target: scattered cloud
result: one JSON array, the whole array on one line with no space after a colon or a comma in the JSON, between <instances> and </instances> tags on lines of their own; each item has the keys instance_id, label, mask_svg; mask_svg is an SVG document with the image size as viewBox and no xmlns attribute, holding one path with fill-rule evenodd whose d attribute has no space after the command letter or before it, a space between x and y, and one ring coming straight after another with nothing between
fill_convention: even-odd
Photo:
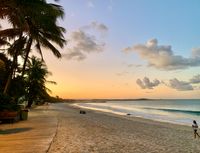
<instances>
[{"instance_id":1,"label":"scattered cloud","mask_svg":"<svg viewBox=\"0 0 200 153\"><path fill-rule=\"evenodd\" d=\"M76 42L76 46L75 49L78 50L90 53L91 52L99 52L103 50L103 48L104 44L98 44L96 40L95 36L90 36L92 35L87 34L84 32L80 30L76 31L75 31L71 33L71 37L72 41Z\"/></svg>"},{"instance_id":2,"label":"scattered cloud","mask_svg":"<svg viewBox=\"0 0 200 153\"><path fill-rule=\"evenodd\" d=\"M198 75L194 76L193 78L191 78L189 82L192 84L196 84L200 83L200 75Z\"/></svg>"},{"instance_id":3,"label":"scattered cloud","mask_svg":"<svg viewBox=\"0 0 200 153\"><path fill-rule=\"evenodd\" d=\"M161 83L159 80L155 79L155 80L151 82L149 78L145 77L144 76L143 80L139 79L136 80L137 85L138 85L143 89L152 89L157 86Z\"/></svg>"},{"instance_id":4,"label":"scattered cloud","mask_svg":"<svg viewBox=\"0 0 200 153\"><path fill-rule=\"evenodd\" d=\"M170 87L179 91L195 90L199 90L200 88L200 87L196 86L193 86L200 83L200 75L196 75L194 76L190 79L188 80L190 81L181 81L175 78L170 80L169 79L169 83L163 83L166 85L169 87Z\"/></svg>"},{"instance_id":5,"label":"scattered cloud","mask_svg":"<svg viewBox=\"0 0 200 153\"><path fill-rule=\"evenodd\" d=\"M157 39L151 39L145 44L139 44L135 45L132 47L128 47L123 49L123 52L127 53L131 52L135 52L139 54L140 57L148 62L148 66L150 66L154 67L158 69L169 70L183 69L196 66L200 66L200 48L193 49L192 52L192 56L189 58L185 58L179 55L174 55L173 51L170 45L158 45L158 43Z\"/></svg>"},{"instance_id":6,"label":"scattered cloud","mask_svg":"<svg viewBox=\"0 0 200 153\"><path fill-rule=\"evenodd\" d=\"M179 81L179 80L175 78L170 80L169 79L169 83L168 86L179 91L183 91L194 90L193 86L188 82L183 81Z\"/></svg>"},{"instance_id":7,"label":"scattered cloud","mask_svg":"<svg viewBox=\"0 0 200 153\"><path fill-rule=\"evenodd\" d=\"M199 74L194 76L188 81L181 81L176 78L171 79L168 81L160 81L156 79L155 80L151 82L149 78L148 77L144 77L143 80L139 79L136 80L137 85L138 85L143 89L152 89L157 86L161 84L163 84L170 88L175 89L179 91L183 91L196 90L200 90L200 87L199 86L195 86L196 84L200 84L200 76Z\"/></svg>"},{"instance_id":8,"label":"scattered cloud","mask_svg":"<svg viewBox=\"0 0 200 153\"><path fill-rule=\"evenodd\" d=\"M94 32L93 34L90 33L86 30L84 29L92 29L99 33L106 32L108 31L108 27L105 25L101 23L94 21L88 25L84 26L77 30L71 32L70 34L69 43L66 54L63 54L63 58L64 57L69 60L72 59L80 61L80 60L84 60L87 56L87 54L92 53L98 53L103 51L105 47L106 44L104 42L100 42L100 41Z\"/></svg>"},{"instance_id":9,"label":"scattered cloud","mask_svg":"<svg viewBox=\"0 0 200 153\"><path fill-rule=\"evenodd\" d=\"M74 30L71 34L70 41L74 44L73 47L67 49L67 53L62 56L66 57L67 59L71 59L82 60L86 58L86 54L89 53L95 52L99 52L103 51L105 44L99 43L97 41L95 36L92 36L88 34L83 31L79 30L75 31Z\"/></svg>"},{"instance_id":10,"label":"scattered cloud","mask_svg":"<svg viewBox=\"0 0 200 153\"><path fill-rule=\"evenodd\" d=\"M94 21L92 22L88 25L84 26L81 28L83 31L88 30L92 30L90 29L97 30L99 32L104 32L104 33L108 32L108 28L105 24L97 22L98 21Z\"/></svg>"},{"instance_id":11,"label":"scattered cloud","mask_svg":"<svg viewBox=\"0 0 200 153\"><path fill-rule=\"evenodd\" d=\"M68 53L63 55L65 58L69 60L72 59L79 61L84 60L86 57L87 56L77 49L76 51L76 48L71 48L73 49L70 48L66 51L68 51Z\"/></svg>"}]
</instances>

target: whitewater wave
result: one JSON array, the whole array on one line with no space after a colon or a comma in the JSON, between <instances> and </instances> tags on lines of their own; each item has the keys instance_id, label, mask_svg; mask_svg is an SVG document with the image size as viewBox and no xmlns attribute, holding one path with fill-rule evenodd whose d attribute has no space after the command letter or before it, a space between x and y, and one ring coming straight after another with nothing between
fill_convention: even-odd
<instances>
[{"instance_id":1,"label":"whitewater wave","mask_svg":"<svg viewBox=\"0 0 200 153\"><path fill-rule=\"evenodd\" d=\"M145 108L143 109L152 110L156 110L170 112L178 113L182 113L196 115L200 116L200 111L190 110L181 110L175 109L161 108Z\"/></svg>"}]
</instances>

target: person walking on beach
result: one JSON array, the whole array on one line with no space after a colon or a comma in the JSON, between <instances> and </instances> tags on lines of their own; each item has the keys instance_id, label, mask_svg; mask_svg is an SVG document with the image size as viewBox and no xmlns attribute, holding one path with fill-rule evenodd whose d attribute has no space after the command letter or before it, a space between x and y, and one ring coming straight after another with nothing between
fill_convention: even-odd
<instances>
[{"instance_id":1,"label":"person walking on beach","mask_svg":"<svg viewBox=\"0 0 200 153\"><path fill-rule=\"evenodd\" d=\"M196 121L194 119L193 122L192 127L194 131L194 138L196 138L196 134L199 138L200 137L198 133L197 134L198 126L198 125Z\"/></svg>"}]
</instances>

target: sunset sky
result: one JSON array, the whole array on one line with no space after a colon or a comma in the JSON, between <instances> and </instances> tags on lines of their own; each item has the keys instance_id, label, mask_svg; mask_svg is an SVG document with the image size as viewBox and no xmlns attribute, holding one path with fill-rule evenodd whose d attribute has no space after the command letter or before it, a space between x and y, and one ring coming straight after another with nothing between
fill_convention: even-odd
<instances>
[{"instance_id":1,"label":"sunset sky","mask_svg":"<svg viewBox=\"0 0 200 153\"><path fill-rule=\"evenodd\" d=\"M200 0L132 0L60 0L59 4L63 6L66 14L64 20L59 23L67 29L66 38L68 42L67 46L61 50L63 57L62 59L56 59L50 52L45 51L44 57L49 69L54 74L47 79L57 81L57 85L47 85L53 91L53 95L57 95L64 98L161 98L200 98L200 8ZM53 0L48 2L55 2Z\"/></svg>"}]
</instances>

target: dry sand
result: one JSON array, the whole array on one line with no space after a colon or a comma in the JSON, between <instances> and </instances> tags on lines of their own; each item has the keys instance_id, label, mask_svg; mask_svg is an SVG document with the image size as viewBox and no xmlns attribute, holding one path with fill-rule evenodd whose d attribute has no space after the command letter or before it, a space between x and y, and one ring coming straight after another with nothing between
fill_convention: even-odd
<instances>
[{"instance_id":1,"label":"dry sand","mask_svg":"<svg viewBox=\"0 0 200 153\"><path fill-rule=\"evenodd\" d=\"M121 116L89 110L86 110L87 114L79 114L79 108L74 108L67 105L69 104L51 104L47 110L34 111L30 113L35 113L35 119L40 123L34 124L27 124L34 120L34 115L27 121L23 122L25 128L30 126L31 130L7 135L5 134L0 136L0 152L8 153L9 151L15 153L21 153L19 148L17 152L15 147L22 142L29 150L26 152L38 152L33 150L33 146L41 148L40 152L57 153L200 153L200 139L194 139L191 127L172 124L159 122L126 116ZM37 142L34 138L30 139L34 134L34 130L37 134L41 133L41 138L37 135ZM11 140L11 137L13 142L8 144L7 147L4 141ZM13 126L18 125L20 128L22 123L13 124ZM28 137L28 142L27 142L21 138ZM36 114L42 115L42 118L38 117ZM14 147L9 149L12 145L13 143ZM47 142L43 142L46 138ZM7 125L2 125L6 128ZM49 137L46 135L49 134ZM3 145L1 143L4 142Z\"/></svg>"}]
</instances>

